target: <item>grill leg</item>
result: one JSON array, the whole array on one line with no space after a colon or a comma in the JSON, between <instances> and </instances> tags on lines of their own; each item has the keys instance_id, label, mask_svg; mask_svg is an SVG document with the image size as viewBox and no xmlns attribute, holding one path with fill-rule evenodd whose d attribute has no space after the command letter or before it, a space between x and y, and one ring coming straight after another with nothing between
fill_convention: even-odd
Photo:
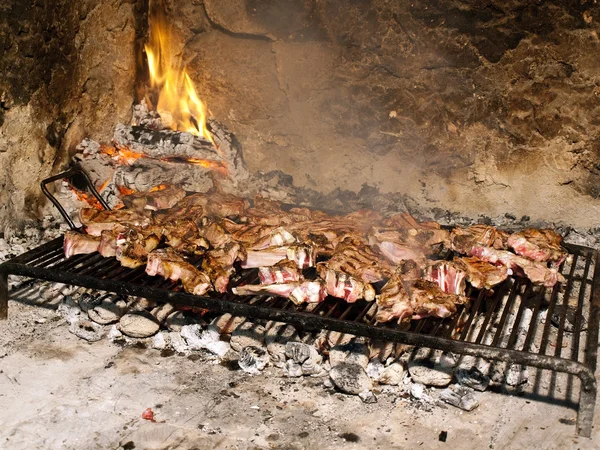
<instances>
[{"instance_id":1,"label":"grill leg","mask_svg":"<svg viewBox=\"0 0 600 450\"><path fill-rule=\"evenodd\" d=\"M580 394L579 405L577 419L577 429L578 435L585 437L591 437L593 422L595 404L596 400L597 388L594 382L593 386L586 386L582 383Z\"/></svg>"},{"instance_id":2,"label":"grill leg","mask_svg":"<svg viewBox=\"0 0 600 450\"><path fill-rule=\"evenodd\" d=\"M8 273L0 271L0 320L6 320L8 317Z\"/></svg>"}]
</instances>

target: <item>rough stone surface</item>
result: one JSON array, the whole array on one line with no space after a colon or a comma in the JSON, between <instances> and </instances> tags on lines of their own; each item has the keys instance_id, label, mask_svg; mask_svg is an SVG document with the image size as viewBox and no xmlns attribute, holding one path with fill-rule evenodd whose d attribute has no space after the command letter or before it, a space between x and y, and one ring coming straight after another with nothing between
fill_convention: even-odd
<instances>
[{"instance_id":1,"label":"rough stone surface","mask_svg":"<svg viewBox=\"0 0 600 450\"><path fill-rule=\"evenodd\" d=\"M103 300L100 304L87 311L90 319L97 323L104 325L115 323L125 314L127 306L126 302L123 300L117 300L108 298Z\"/></svg>"},{"instance_id":2,"label":"rough stone surface","mask_svg":"<svg viewBox=\"0 0 600 450\"><path fill-rule=\"evenodd\" d=\"M357 395L365 391L370 391L372 388L372 382L362 366L359 365L343 363L331 368L329 374L336 387L345 393Z\"/></svg>"},{"instance_id":3,"label":"rough stone surface","mask_svg":"<svg viewBox=\"0 0 600 450\"><path fill-rule=\"evenodd\" d=\"M131 337L140 338L150 337L158 332L160 326L154 317L148 313L140 312L130 313L123 315L119 321L119 330L124 334Z\"/></svg>"},{"instance_id":4,"label":"rough stone surface","mask_svg":"<svg viewBox=\"0 0 600 450\"><path fill-rule=\"evenodd\" d=\"M394 362L384 369L380 376L379 375L378 382L381 384L396 386L401 383L405 373L404 365L398 362Z\"/></svg>"},{"instance_id":5,"label":"rough stone surface","mask_svg":"<svg viewBox=\"0 0 600 450\"><path fill-rule=\"evenodd\" d=\"M269 354L262 348L254 346L248 346L243 348L239 355L238 364L243 371L252 374L258 374L265 368L269 361Z\"/></svg>"},{"instance_id":6,"label":"rough stone surface","mask_svg":"<svg viewBox=\"0 0 600 450\"><path fill-rule=\"evenodd\" d=\"M481 372L478 368L474 366L468 369L460 368L455 371L455 375L457 380L461 385L466 386L475 390L480 391L485 391L489 385L491 381L489 377Z\"/></svg>"},{"instance_id":7,"label":"rough stone surface","mask_svg":"<svg viewBox=\"0 0 600 450\"><path fill-rule=\"evenodd\" d=\"M598 155L600 96L597 75L600 64L597 59L599 6L591 2L571 3L556 0L524 6L516 0L483 5L449 0L412 3L377 0L358 6L353 1L310 0L258 3L245 0L206 1L204 11L192 0L172 3L170 15L185 42L179 45L200 93L217 119L221 120L238 136L251 172L279 170L292 175L296 185L328 192L341 188L364 196L363 184L385 192L406 192L416 203L478 215L515 214L585 226L596 225L588 208L599 208L599 172L594 163Z\"/></svg>"},{"instance_id":8,"label":"rough stone surface","mask_svg":"<svg viewBox=\"0 0 600 450\"><path fill-rule=\"evenodd\" d=\"M136 11L140 20L144 17L140 2L112 1L43 1L25 5L17 0L7 0L0 7L0 40L3 50L0 67L3 76L0 81L0 230L17 227L40 213L38 209L43 203L38 181L66 165L70 152L83 137L90 134L101 140L109 139L117 121L127 121L131 114L135 69Z\"/></svg>"},{"instance_id":9,"label":"rough stone surface","mask_svg":"<svg viewBox=\"0 0 600 450\"><path fill-rule=\"evenodd\" d=\"M69 331L78 337L85 340L89 342L94 342L98 341L103 338L104 334L104 330L102 326L98 324L88 320L77 319L70 323Z\"/></svg>"},{"instance_id":10,"label":"rough stone surface","mask_svg":"<svg viewBox=\"0 0 600 450\"><path fill-rule=\"evenodd\" d=\"M260 347L264 346L265 328L261 325L248 321L235 328L231 336L230 344L233 350L240 351L244 348L250 346Z\"/></svg>"},{"instance_id":11,"label":"rough stone surface","mask_svg":"<svg viewBox=\"0 0 600 450\"><path fill-rule=\"evenodd\" d=\"M408 370L414 383L420 383L427 386L444 387L450 383L453 377L452 371L439 365L433 363L428 359L415 359L409 363Z\"/></svg>"},{"instance_id":12,"label":"rough stone surface","mask_svg":"<svg viewBox=\"0 0 600 450\"><path fill-rule=\"evenodd\" d=\"M452 385L440 393L440 399L447 403L467 411L471 411L479 406L479 402L475 396L473 389L464 386L456 385Z\"/></svg>"}]
</instances>

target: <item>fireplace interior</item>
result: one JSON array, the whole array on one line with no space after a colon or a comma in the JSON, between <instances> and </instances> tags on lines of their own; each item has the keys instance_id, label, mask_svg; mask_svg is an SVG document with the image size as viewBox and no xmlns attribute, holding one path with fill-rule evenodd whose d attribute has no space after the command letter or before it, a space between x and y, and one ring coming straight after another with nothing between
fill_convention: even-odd
<instances>
[{"instance_id":1,"label":"fireplace interior","mask_svg":"<svg viewBox=\"0 0 600 450\"><path fill-rule=\"evenodd\" d=\"M600 116L599 7L595 1L510 2L346 0L141 0L8 2L0 6L0 187L0 319L0 377L0 395L8 400L0 441L8 448L105 447L138 448L285 448L391 447L428 442L428 447L519 447L535 440L551 448L592 445L599 439L596 390L600 301L598 247L600 240ZM26 374L40 372L47 386ZM81 425L56 426L76 419Z\"/></svg>"}]
</instances>

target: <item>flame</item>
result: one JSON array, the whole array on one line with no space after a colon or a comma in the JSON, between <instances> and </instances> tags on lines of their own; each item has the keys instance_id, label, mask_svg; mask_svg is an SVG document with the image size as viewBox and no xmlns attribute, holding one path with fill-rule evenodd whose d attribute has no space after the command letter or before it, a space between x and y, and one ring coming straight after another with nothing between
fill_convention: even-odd
<instances>
[{"instance_id":1,"label":"flame","mask_svg":"<svg viewBox=\"0 0 600 450\"><path fill-rule=\"evenodd\" d=\"M111 179L109 178L102 184L98 190L98 192L102 192L108 185L110 183Z\"/></svg>"},{"instance_id":2,"label":"flame","mask_svg":"<svg viewBox=\"0 0 600 450\"><path fill-rule=\"evenodd\" d=\"M106 145L101 145L100 152L107 155L120 164L128 165L132 165L138 158L147 157L143 153L139 153L132 150L127 147L120 146L116 143L114 147Z\"/></svg>"},{"instance_id":3,"label":"flame","mask_svg":"<svg viewBox=\"0 0 600 450\"><path fill-rule=\"evenodd\" d=\"M211 170L217 171L225 175L227 174L227 168L223 163L218 161L201 159L195 158L187 158L186 162L204 167Z\"/></svg>"},{"instance_id":4,"label":"flame","mask_svg":"<svg viewBox=\"0 0 600 450\"><path fill-rule=\"evenodd\" d=\"M163 190L167 188L167 185L166 184L162 184L155 186L151 188L150 188L148 192L154 192Z\"/></svg>"},{"instance_id":5,"label":"flame","mask_svg":"<svg viewBox=\"0 0 600 450\"><path fill-rule=\"evenodd\" d=\"M162 13L158 12L152 16L150 28L150 42L145 45L149 71L151 86L159 90L158 100L156 108L164 122L169 116L173 119L170 124L163 124L174 130L183 131L204 137L214 144L213 139L206 125L207 117L207 106L199 97L192 81L186 70L182 67L181 58L175 58L171 53L171 44L172 40L170 27Z\"/></svg>"}]
</instances>

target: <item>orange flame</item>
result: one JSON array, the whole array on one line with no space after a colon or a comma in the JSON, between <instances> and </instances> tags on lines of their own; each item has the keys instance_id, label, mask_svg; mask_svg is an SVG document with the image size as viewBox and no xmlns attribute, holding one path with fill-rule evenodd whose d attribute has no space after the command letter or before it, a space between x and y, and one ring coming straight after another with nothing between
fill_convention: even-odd
<instances>
[{"instance_id":1,"label":"orange flame","mask_svg":"<svg viewBox=\"0 0 600 450\"><path fill-rule=\"evenodd\" d=\"M148 63L151 86L159 90L158 102L156 108L164 122L169 116L173 119L170 124L164 124L174 130L185 131L198 136L202 136L214 143L213 139L206 125L208 111L205 103L200 100L193 83L186 70L182 67L181 58L176 58L171 53L171 31L163 13L156 13L151 18L150 41L145 47Z\"/></svg>"},{"instance_id":2,"label":"orange flame","mask_svg":"<svg viewBox=\"0 0 600 450\"><path fill-rule=\"evenodd\" d=\"M208 169L216 171L222 173L223 175L227 175L227 168L223 163L218 161L201 159L195 158L188 158L186 161L192 164L199 165Z\"/></svg>"},{"instance_id":3,"label":"orange flame","mask_svg":"<svg viewBox=\"0 0 600 450\"><path fill-rule=\"evenodd\" d=\"M108 179L102 184L98 190L98 192L102 192L108 185L111 180L110 178Z\"/></svg>"}]
</instances>

